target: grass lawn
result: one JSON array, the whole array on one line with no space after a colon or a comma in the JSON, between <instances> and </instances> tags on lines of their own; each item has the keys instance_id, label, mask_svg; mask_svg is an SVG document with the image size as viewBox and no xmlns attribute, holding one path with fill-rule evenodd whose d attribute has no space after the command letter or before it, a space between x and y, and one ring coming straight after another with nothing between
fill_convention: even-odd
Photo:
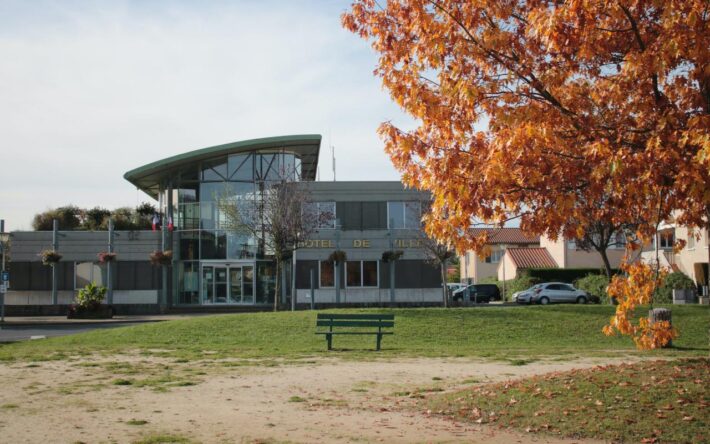
<instances>
[{"instance_id":1,"label":"grass lawn","mask_svg":"<svg viewBox=\"0 0 710 444\"><path fill-rule=\"evenodd\" d=\"M454 393L438 396L428 401L432 411L474 423L489 423L518 428L532 433L539 432L575 438L594 438L613 441L644 442L693 442L702 443L710 441L710 422L708 416L710 401L710 358L698 358L678 361L650 361L629 365L610 366L551 374L518 381L479 386Z\"/></svg>"},{"instance_id":2,"label":"grass lawn","mask_svg":"<svg viewBox=\"0 0 710 444\"><path fill-rule=\"evenodd\" d=\"M310 311L220 315L102 330L50 339L0 345L0 361L61 359L69 356L96 353L108 355L119 352L138 352L181 359L250 358L260 359L295 358L310 356L334 356L350 358L437 356L455 357L474 356L514 360L554 356L569 357L626 353L637 353L630 338L606 337L600 331L614 311L612 306L574 305L508 307L342 310L349 312L386 312L396 314L394 335L383 338L383 352L371 352L375 344L375 336L335 336L334 349L348 349L348 353L327 353L323 336L314 334L316 312ZM643 353L660 356L707 356L710 308L702 306L673 306L673 323L682 332L673 349ZM644 308L639 314L648 313Z\"/></svg>"}]
</instances>

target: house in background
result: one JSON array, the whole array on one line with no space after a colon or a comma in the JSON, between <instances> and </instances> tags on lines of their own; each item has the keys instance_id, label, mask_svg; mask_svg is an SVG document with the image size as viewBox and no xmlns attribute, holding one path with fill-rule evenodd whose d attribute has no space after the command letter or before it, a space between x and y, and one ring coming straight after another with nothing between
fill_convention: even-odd
<instances>
[{"instance_id":1,"label":"house in background","mask_svg":"<svg viewBox=\"0 0 710 444\"><path fill-rule=\"evenodd\" d=\"M677 226L673 224L665 224L659 230L652 243L646 246L641 254L641 260L648 263L655 264L656 260L655 245L658 244L659 250L659 262L661 266L669 268L674 271L679 271L690 277L703 292L707 295L708 277L708 250L710 243L710 237L707 230L703 230L699 233L692 230L684 226ZM680 252L674 254L673 247L677 239L685 240L686 244Z\"/></svg>"},{"instance_id":2,"label":"house in background","mask_svg":"<svg viewBox=\"0 0 710 444\"><path fill-rule=\"evenodd\" d=\"M506 249L513 247L519 248L530 247L539 247L540 243L540 238L536 236L531 237L526 235L518 228L506 228L475 228L471 230L472 234L476 236L480 235L484 232L488 233L488 245L491 253L484 257L479 256L476 252L472 251L467 252L459 258L459 262L461 270L461 279L464 283L470 280L475 283L481 282L484 279L498 276L498 268L504 255Z\"/></svg>"},{"instance_id":3,"label":"house in background","mask_svg":"<svg viewBox=\"0 0 710 444\"><path fill-rule=\"evenodd\" d=\"M574 241L565 240L561 237L555 240L546 236L532 237L526 235L518 228L509 228L489 228L473 229L472 233L477 236L483 230L487 230L489 238L488 246L492 249L489 255L481 259L473 250L468 252L460 258L461 274L462 281L466 282L471 279L476 283L487 278L495 277L499 280L507 280L517 278L523 270L533 268L604 268L604 263L598 252L579 249ZM618 268L624 255L624 244L621 240L607 250L607 254L612 268Z\"/></svg>"},{"instance_id":4,"label":"house in background","mask_svg":"<svg viewBox=\"0 0 710 444\"><path fill-rule=\"evenodd\" d=\"M513 279L519 276L523 270L533 268L560 268L558 264L549 252L546 247L524 247L520 248L507 248L497 269L497 278L501 281Z\"/></svg>"}]
</instances>

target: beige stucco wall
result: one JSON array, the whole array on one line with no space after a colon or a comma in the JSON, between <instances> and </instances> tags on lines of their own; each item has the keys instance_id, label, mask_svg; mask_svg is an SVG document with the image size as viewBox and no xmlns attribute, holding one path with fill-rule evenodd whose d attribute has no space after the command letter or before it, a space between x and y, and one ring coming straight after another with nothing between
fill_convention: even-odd
<instances>
[{"instance_id":1,"label":"beige stucco wall","mask_svg":"<svg viewBox=\"0 0 710 444\"><path fill-rule=\"evenodd\" d=\"M467 252L468 262L464 256L459 257L460 261L461 279L466 282L466 278L472 278L476 284L486 278L496 277L500 280L498 268L502 262L490 263L485 263L485 257L478 256L474 251ZM510 245L509 248L528 247L538 247L537 243L523 245ZM490 245L491 252L495 251L499 251L504 248L500 245ZM506 267L506 277L508 275ZM508 279L512 279L510 276Z\"/></svg>"},{"instance_id":2,"label":"beige stucco wall","mask_svg":"<svg viewBox=\"0 0 710 444\"><path fill-rule=\"evenodd\" d=\"M541 236L540 245L546 248L560 268L600 268L604 267L603 261L598 252L594 251L589 252L572 248L568 248L568 243L561 237L554 241L545 236ZM618 268L624 255L625 249L610 248L606 251L612 268Z\"/></svg>"},{"instance_id":3,"label":"beige stucco wall","mask_svg":"<svg viewBox=\"0 0 710 444\"><path fill-rule=\"evenodd\" d=\"M515 264L507 252L503 257L497 268L497 276L500 281L513 279L518 277L517 272L518 272L517 268Z\"/></svg>"},{"instance_id":4,"label":"beige stucco wall","mask_svg":"<svg viewBox=\"0 0 710 444\"><path fill-rule=\"evenodd\" d=\"M540 246L547 249L549 253L560 268L565 268L565 259L566 255L565 252L566 246L564 241L561 237L554 241L546 236L540 236Z\"/></svg>"},{"instance_id":5,"label":"beige stucco wall","mask_svg":"<svg viewBox=\"0 0 710 444\"><path fill-rule=\"evenodd\" d=\"M605 266L602 259L598 252L594 251L587 252L587 251L572 249L567 249L566 262L567 262L565 268L601 268ZM626 250L622 249L611 248L607 250L607 255L612 268L618 268Z\"/></svg>"},{"instance_id":6,"label":"beige stucco wall","mask_svg":"<svg viewBox=\"0 0 710 444\"><path fill-rule=\"evenodd\" d=\"M708 264L708 234L705 230L701 235L700 239L696 239L694 247L690 249L686 244L685 248L675 255L675 263L681 271L697 282L706 283L705 279L699 270L696 270L695 264ZM682 239L687 241L689 233L687 227L676 227L676 239Z\"/></svg>"}]
</instances>

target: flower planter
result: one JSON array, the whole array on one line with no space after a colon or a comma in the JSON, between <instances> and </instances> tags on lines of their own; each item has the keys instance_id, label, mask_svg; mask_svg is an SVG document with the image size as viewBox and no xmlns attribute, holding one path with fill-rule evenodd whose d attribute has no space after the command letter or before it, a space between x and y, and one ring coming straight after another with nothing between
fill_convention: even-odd
<instances>
[{"instance_id":1,"label":"flower planter","mask_svg":"<svg viewBox=\"0 0 710 444\"><path fill-rule=\"evenodd\" d=\"M42 264L46 266L53 266L61 260L62 256L61 254L54 250L43 250L39 255L41 259Z\"/></svg>"},{"instance_id":2,"label":"flower planter","mask_svg":"<svg viewBox=\"0 0 710 444\"><path fill-rule=\"evenodd\" d=\"M329 263L330 262L334 262L337 264L343 263L347 260L347 256L345 251L340 250L336 250L331 253L328 258Z\"/></svg>"},{"instance_id":3,"label":"flower planter","mask_svg":"<svg viewBox=\"0 0 710 444\"><path fill-rule=\"evenodd\" d=\"M401 250L390 250L382 253L382 261L386 263L399 260L403 255L405 253Z\"/></svg>"},{"instance_id":4,"label":"flower planter","mask_svg":"<svg viewBox=\"0 0 710 444\"><path fill-rule=\"evenodd\" d=\"M67 315L67 319L111 319L114 314L114 310L112 306L108 305L100 305L86 308L84 307L74 305L69 308Z\"/></svg>"},{"instance_id":5,"label":"flower planter","mask_svg":"<svg viewBox=\"0 0 710 444\"><path fill-rule=\"evenodd\" d=\"M168 266L172 264L173 253L172 250L159 251L157 250L150 253L149 258L152 265L159 266Z\"/></svg>"},{"instance_id":6,"label":"flower planter","mask_svg":"<svg viewBox=\"0 0 710 444\"><path fill-rule=\"evenodd\" d=\"M102 264L106 264L115 261L117 254L112 252L101 252L97 254L98 261Z\"/></svg>"}]
</instances>

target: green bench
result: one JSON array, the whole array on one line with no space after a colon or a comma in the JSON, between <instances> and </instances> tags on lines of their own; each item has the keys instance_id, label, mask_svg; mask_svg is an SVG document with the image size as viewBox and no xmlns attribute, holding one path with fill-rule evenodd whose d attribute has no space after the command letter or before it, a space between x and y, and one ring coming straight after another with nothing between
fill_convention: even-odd
<instances>
[{"instance_id":1,"label":"green bench","mask_svg":"<svg viewBox=\"0 0 710 444\"><path fill-rule=\"evenodd\" d=\"M328 350L332 350L332 341L333 335L377 335L376 349L378 352L381 348L381 344L382 336L394 334L392 331L383 331L384 328L394 328L394 314L332 314L320 313L317 315L316 328L328 327L327 331L316 331L316 334L325 335L327 342ZM347 330L333 330L341 327Z\"/></svg>"}]
</instances>

